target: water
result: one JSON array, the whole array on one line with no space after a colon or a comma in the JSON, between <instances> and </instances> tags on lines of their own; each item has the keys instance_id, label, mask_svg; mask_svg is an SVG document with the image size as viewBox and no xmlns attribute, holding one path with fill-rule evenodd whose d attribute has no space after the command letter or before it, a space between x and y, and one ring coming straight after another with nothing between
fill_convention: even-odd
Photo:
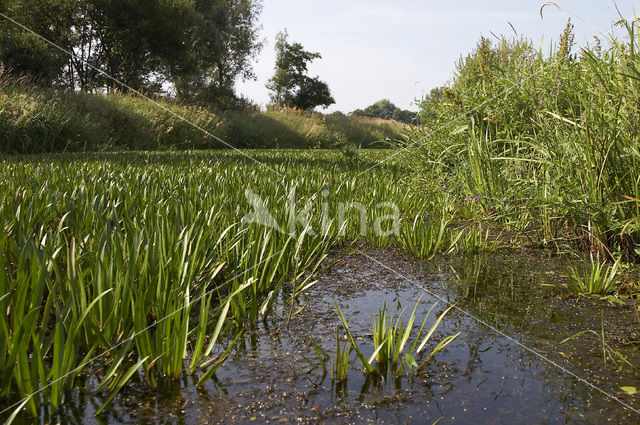
<instances>
[{"instance_id":1,"label":"water","mask_svg":"<svg viewBox=\"0 0 640 425\"><path fill-rule=\"evenodd\" d=\"M559 258L546 258L542 255L507 252L470 257L459 257L419 263L392 251L373 250L343 258L319 277L318 282L292 309L303 309L289 320L290 307L281 302L275 315L246 334L230 358L203 388L197 388L191 376L153 390L135 383L117 397L112 408L98 419L92 415L100 403L96 396L77 389L69 392L64 408L50 420L65 423L138 423L161 424L240 423L433 423L441 418L440 424L548 423L640 423L639 415L515 343L516 340L631 406L640 409L640 397L621 394L620 386L640 386L640 371L620 361L603 363L601 341L589 332L560 345L560 341L586 328L601 332L601 316L605 325L605 341L625 356L632 365L640 365L638 313L634 305L613 306L603 300L564 297L553 284L561 280L566 266ZM420 296L416 328L430 307L441 298L451 301L475 318L455 310L448 315L433 338L434 343L460 330L461 334L420 373L393 379L368 379L359 369L355 358L346 384L333 384L330 375L330 359L321 364L311 342L311 337L331 356L335 351L336 327L340 323L333 304L337 301L366 357L372 353L371 320L386 299L388 308L407 308L409 313ZM381 266L368 256L403 274L399 276ZM96 386L89 377L77 388ZM482 322L512 337L513 341L478 322ZM438 314L446 308L441 300L433 312ZM428 327L437 315L432 313Z\"/></svg>"}]
</instances>

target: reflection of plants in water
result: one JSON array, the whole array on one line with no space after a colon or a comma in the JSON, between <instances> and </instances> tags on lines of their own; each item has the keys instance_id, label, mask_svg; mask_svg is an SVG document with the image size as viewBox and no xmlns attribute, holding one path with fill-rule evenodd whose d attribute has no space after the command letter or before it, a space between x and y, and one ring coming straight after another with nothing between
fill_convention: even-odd
<instances>
[{"instance_id":1,"label":"reflection of plants in water","mask_svg":"<svg viewBox=\"0 0 640 425\"><path fill-rule=\"evenodd\" d=\"M454 276L452 289L456 292L457 299L473 310L474 316L500 329L510 325L525 325L530 324L530 317L545 318L552 320L553 313L535 292L548 291L544 284L548 277L542 270L538 271L536 264L526 257L509 258L498 256L477 255L470 257L465 257L460 261L449 264L450 269Z\"/></svg>"},{"instance_id":2,"label":"reflection of plants in water","mask_svg":"<svg viewBox=\"0 0 640 425\"><path fill-rule=\"evenodd\" d=\"M501 241L499 235L493 239L488 228L483 230L482 225L474 225L462 229L459 234L455 239L457 248L467 253L495 252L500 246Z\"/></svg>"},{"instance_id":3,"label":"reflection of plants in water","mask_svg":"<svg viewBox=\"0 0 640 425\"><path fill-rule=\"evenodd\" d=\"M346 369L348 366L349 354L353 349L365 372L371 377L400 377L404 371L420 371L439 352L455 339L460 333L448 336L441 340L419 364L415 356L423 351L432 336L446 315L454 306L447 308L436 320L424 336L422 336L427 320L436 304L431 307L423 321L413 343L409 346L408 344L416 317L416 311L420 302L420 298L416 303L408 321L404 322L404 309L399 313L397 319L394 312L387 314L386 301L376 317L372 318L374 350L372 355L367 359L359 348L342 312L336 304L336 308L350 345L348 349L344 348L340 349L339 342L334 363ZM343 376L346 380L347 375L346 370Z\"/></svg>"},{"instance_id":4,"label":"reflection of plants in water","mask_svg":"<svg viewBox=\"0 0 640 425\"><path fill-rule=\"evenodd\" d=\"M623 354L609 345L605 340L604 319L603 315L601 313L601 327L600 332L590 329L584 330L576 333L560 342L562 344L579 336L585 334L590 334L597 338L601 346L603 365L606 367L609 360L617 370L621 371L625 363L635 369L634 364L631 364Z\"/></svg>"}]
</instances>

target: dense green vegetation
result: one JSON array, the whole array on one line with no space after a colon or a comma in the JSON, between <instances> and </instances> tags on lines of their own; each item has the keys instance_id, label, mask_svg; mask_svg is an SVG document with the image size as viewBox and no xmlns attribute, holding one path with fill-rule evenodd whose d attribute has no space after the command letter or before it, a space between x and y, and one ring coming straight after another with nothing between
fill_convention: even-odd
<instances>
[{"instance_id":1,"label":"dense green vegetation","mask_svg":"<svg viewBox=\"0 0 640 425\"><path fill-rule=\"evenodd\" d=\"M197 102L218 107L237 107L247 103L233 94L236 80L251 78L253 74L250 63L262 47L257 19L261 11L261 3L256 0L209 0L205 1L171 0L165 1L151 0L8 0L0 3L0 12L29 29L29 31L4 18L0 22L0 65L19 76L27 75L42 85L89 91L112 90L119 91L124 90L116 80L135 90L151 94L167 94L167 87L181 101ZM51 45L41 37L56 45Z\"/></svg>"},{"instance_id":2,"label":"dense green vegetation","mask_svg":"<svg viewBox=\"0 0 640 425\"><path fill-rule=\"evenodd\" d=\"M277 295L293 301L312 281L329 248L360 240L379 247L395 244L425 256L462 249L478 249L478 227L446 226L455 216L449 196L408 190L408 185L399 183L408 173L399 160L355 177L386 155L387 151L366 151L357 163L335 151L248 151L260 164L236 152L196 153L145 153L10 157L1 162L3 179L0 183L0 308L9 314L0 316L0 394L6 406L39 389L44 390L28 400L26 409L36 416L42 403L54 410L61 404L63 393L85 369L102 365L97 375L107 403L132 375L154 387L159 380L177 379L183 372L195 374L199 383L205 382L222 362L234 336L268 314ZM255 208L250 192L265 200L276 225L252 224L249 215ZM392 202L399 208L398 222L389 218L393 210L387 203ZM405 223L410 223L411 235L422 235L418 241L407 236ZM297 218L305 208L310 220L306 223ZM296 206L293 215L288 208L293 198ZM347 206L358 201L362 209ZM135 373L141 365L145 374Z\"/></svg>"},{"instance_id":3,"label":"dense green vegetation","mask_svg":"<svg viewBox=\"0 0 640 425\"><path fill-rule=\"evenodd\" d=\"M146 99L114 93L105 95L35 87L30 83L4 77L0 70L0 153L37 153L66 151L143 150L175 150L236 147L241 148L335 148L349 143L367 147L388 139L400 139L402 126L391 121L352 117L336 114L326 116L318 113L278 107L272 107L263 112L254 110L217 112L203 107L183 105L158 99L156 105Z\"/></svg>"},{"instance_id":4,"label":"dense green vegetation","mask_svg":"<svg viewBox=\"0 0 640 425\"><path fill-rule=\"evenodd\" d=\"M504 39L497 43L483 37L473 52L458 62L454 81L424 106L425 127L416 130L408 138L408 144L415 148L414 164L423 176L425 185L432 185L436 179L461 202L471 203L482 209L485 216L529 237L533 242L562 249L575 248L591 250L603 259L639 260L640 256L640 106L640 80L639 21L621 21L617 25L627 30L628 36L624 39L598 40L574 54L572 27L569 22L556 47L548 54L535 50L527 39Z\"/></svg>"},{"instance_id":5,"label":"dense green vegetation","mask_svg":"<svg viewBox=\"0 0 640 425\"><path fill-rule=\"evenodd\" d=\"M356 146L395 137L404 127L385 120L320 114L287 108L216 112L204 106L188 106L158 98L157 103L117 93L103 94L76 92L78 68L61 62L56 69L70 80L49 79L47 88L5 75L0 75L0 152L42 154L5 156L0 163L0 310L0 417L22 406L35 417L55 411L80 374L92 371L106 406L131 378L153 386L191 374L198 386L210 379L232 348L239 334L269 316L276 298L290 305L311 285L330 248L362 243L378 247L398 247L424 260L443 253L488 251L503 243L485 229L507 229L510 241L594 254L584 273L578 266L568 271L568 287L579 294L638 294L638 283L618 281L619 272L640 256L640 86L639 22L622 22L630 37L571 53L573 41L570 24L550 55L535 50L526 39L481 40L475 50L457 64L457 75L451 85L432 92L422 107L423 127L410 129L403 151L359 151ZM431 357L419 354L425 344L407 346L411 326L382 309L374 324L375 357L358 356L364 369L382 374L416 368ZM199 63L189 78L172 82L197 102L222 64ZM228 147L220 139L236 147L311 148L350 146L341 152L307 150L93 153L85 151L130 150L184 150ZM338 381L346 376L351 350L359 351L352 335L347 348L337 343L333 374ZM156 59L167 66L171 59L161 55L140 66L144 74L121 77L149 90ZM294 56L285 58L301 72L315 55L281 39ZM304 71L281 92L300 101ZM207 8L193 34L195 47L210 21ZM89 89L104 88L105 82L97 79ZM158 2L170 8L182 2ZM258 213L261 207L268 209L269 218Z\"/></svg>"},{"instance_id":6,"label":"dense green vegetation","mask_svg":"<svg viewBox=\"0 0 640 425\"><path fill-rule=\"evenodd\" d=\"M363 109L356 109L349 115L356 116L360 116L372 118L379 118L397 121L409 124L417 124L418 113L407 110L403 110L395 105L389 99L383 99Z\"/></svg>"}]
</instances>

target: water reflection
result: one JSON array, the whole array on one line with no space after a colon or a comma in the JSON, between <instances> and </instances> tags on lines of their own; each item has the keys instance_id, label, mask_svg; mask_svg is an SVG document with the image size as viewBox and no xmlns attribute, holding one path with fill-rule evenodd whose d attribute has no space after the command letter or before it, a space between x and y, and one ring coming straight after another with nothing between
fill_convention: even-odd
<instances>
[{"instance_id":1,"label":"water reflection","mask_svg":"<svg viewBox=\"0 0 640 425\"><path fill-rule=\"evenodd\" d=\"M101 396L79 389L96 387L88 377L78 381L75 390L67 392L64 406L55 414L42 413L39 423L99 424L120 423L191 424L218 422L241 423L262 423L284 421L304 423L329 422L350 422L431 423L443 416L443 423L469 424L490 423L640 423L640 417L512 342L459 312L450 312L433 341L461 330L462 334L419 374L373 378L362 373L354 360L347 381L338 383L331 380L329 358L322 362L315 353L311 337L330 355L335 351L335 330L339 322L332 303L337 300L366 357L372 353L370 316L376 314L384 301L399 308L413 306L421 295L416 327L436 299L381 269L365 257L353 256L323 276L303 301L308 306L289 321L286 311L281 318L276 315L242 336L232 356L201 389L195 386L198 377L184 376L180 382L163 383L157 390L135 385L123 392L99 419L92 416L101 403ZM619 386L639 382L639 372L627 367L620 373L603 363L593 339L577 338L561 346L559 342L576 331L598 327L601 311L609 328L606 338L628 337L638 329L630 308L614 308L600 302L562 298L553 285L562 273L557 260L509 253L454 258L424 265L411 262L388 252L380 251L371 253L378 259L457 304L471 314L613 394ZM632 363L640 364L638 350L632 346L627 352ZM638 397L623 396L626 403L638 403ZM28 418L19 418L18 423L32 423Z\"/></svg>"}]
</instances>

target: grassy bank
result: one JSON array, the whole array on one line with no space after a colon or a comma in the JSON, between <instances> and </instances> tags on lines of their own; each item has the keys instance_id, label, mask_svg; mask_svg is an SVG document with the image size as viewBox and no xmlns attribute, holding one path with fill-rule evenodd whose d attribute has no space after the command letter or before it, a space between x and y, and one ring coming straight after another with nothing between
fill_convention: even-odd
<instances>
[{"instance_id":1,"label":"grassy bank","mask_svg":"<svg viewBox=\"0 0 640 425\"><path fill-rule=\"evenodd\" d=\"M229 147L189 123L177 118L176 114L237 148L335 148L347 144L370 146L386 139L397 139L403 130L403 125L391 121L346 116L338 114L327 115L284 108L272 108L266 111L235 111L217 112L201 107L176 104L161 100L157 100L167 111L145 99L121 94L102 95L38 88L23 80L15 80L2 75L0 70L0 153L29 153L125 150L173 150L225 148Z\"/></svg>"},{"instance_id":2,"label":"grassy bank","mask_svg":"<svg viewBox=\"0 0 640 425\"><path fill-rule=\"evenodd\" d=\"M442 90L442 98L423 105L426 126L409 136L409 144L415 148L415 166L425 178L424 183L430 186L437 179L463 204L478 208L484 217L497 221L541 244L562 250L578 248L610 260L623 258L636 261L640 259L640 159L640 60L638 22L621 21L617 25L627 30L628 36L620 39L598 40L578 50L573 46L572 26L568 25L556 46L549 53L536 50L527 39L481 40L473 52L458 62L454 81Z\"/></svg>"}]
</instances>

